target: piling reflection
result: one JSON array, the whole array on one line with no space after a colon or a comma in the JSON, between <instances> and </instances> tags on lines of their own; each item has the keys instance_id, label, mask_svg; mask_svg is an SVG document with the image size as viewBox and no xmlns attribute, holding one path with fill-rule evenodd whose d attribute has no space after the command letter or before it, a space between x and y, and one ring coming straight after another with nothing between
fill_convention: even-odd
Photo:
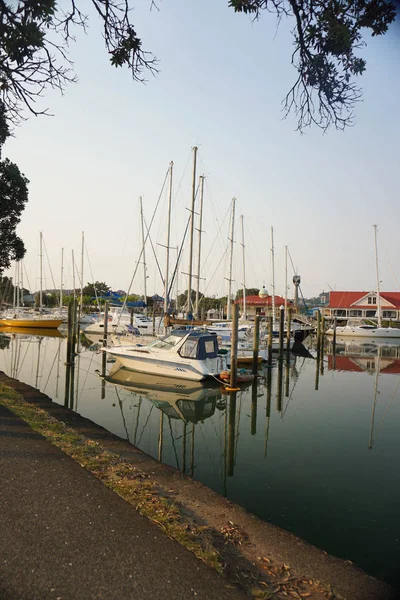
<instances>
[{"instance_id":1,"label":"piling reflection","mask_svg":"<svg viewBox=\"0 0 400 600\"><path fill-rule=\"evenodd\" d=\"M292 349L297 352L260 366L256 380L234 393L228 393L218 382L201 383L136 373L109 361L100 348L80 346L79 354L71 333L69 349L64 338L0 333L0 370L37 388L58 402L86 417L156 458L198 479L264 518L283 526L292 527L309 540L337 554L337 531L356 530L363 540L363 548L369 541L361 537L375 527L377 532L392 530L393 513L384 505L386 496L379 493L374 501L374 490L386 485L391 503L395 497L400 502L400 490L395 484L389 458L400 450L398 427L400 423L400 346L368 340L361 341L336 339L336 345L323 337ZM322 519L324 526L307 529L304 509L312 506L315 523ZM367 513L370 525L366 530L364 520ZM378 540L375 547L383 548L382 540ZM390 521L383 522L389 510ZM351 558L357 561L357 554L353 551ZM362 517L358 523L358 505ZM346 462L346 473L341 467Z\"/></svg>"}]
</instances>

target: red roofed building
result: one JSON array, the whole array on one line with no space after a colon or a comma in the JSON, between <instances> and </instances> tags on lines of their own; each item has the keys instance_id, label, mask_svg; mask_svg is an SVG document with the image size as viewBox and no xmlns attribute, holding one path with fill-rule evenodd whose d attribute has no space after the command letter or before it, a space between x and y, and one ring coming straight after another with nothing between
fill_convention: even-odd
<instances>
[{"instance_id":1,"label":"red roofed building","mask_svg":"<svg viewBox=\"0 0 400 600\"><path fill-rule=\"evenodd\" d=\"M358 317L363 318L373 318L377 316L377 292L330 291L329 307L324 308L324 315L329 318L345 319ZM400 292L380 292L381 315L384 320L400 321Z\"/></svg>"},{"instance_id":2,"label":"red roofed building","mask_svg":"<svg viewBox=\"0 0 400 600\"><path fill-rule=\"evenodd\" d=\"M272 296L268 295L264 297L261 297L257 295L246 296L246 314L249 319L253 318L257 315L264 316L268 316L272 315ZM285 302L284 298L276 294L274 298L275 306L275 310L276 318L279 318L280 306L284 306ZM234 302L240 306L240 314L243 310L243 299L241 298ZM288 308L293 306L293 302L288 300L287 303Z\"/></svg>"}]
</instances>

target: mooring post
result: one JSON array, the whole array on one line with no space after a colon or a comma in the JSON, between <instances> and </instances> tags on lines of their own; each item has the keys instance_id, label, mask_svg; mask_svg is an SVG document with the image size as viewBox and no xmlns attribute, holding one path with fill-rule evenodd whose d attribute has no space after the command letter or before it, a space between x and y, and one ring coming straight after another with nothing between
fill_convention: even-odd
<instances>
[{"instance_id":1,"label":"mooring post","mask_svg":"<svg viewBox=\"0 0 400 600\"><path fill-rule=\"evenodd\" d=\"M317 342L318 344L320 339L321 333L321 313L319 309L317 311Z\"/></svg>"},{"instance_id":2,"label":"mooring post","mask_svg":"<svg viewBox=\"0 0 400 600\"><path fill-rule=\"evenodd\" d=\"M258 371L258 356L259 352L260 330L260 317L258 314L255 318L254 325L253 351L252 374L256 375Z\"/></svg>"},{"instance_id":3,"label":"mooring post","mask_svg":"<svg viewBox=\"0 0 400 600\"><path fill-rule=\"evenodd\" d=\"M232 310L232 327L231 350L231 354L230 377L230 389L233 390L237 389L237 358L238 336L238 305L233 303Z\"/></svg>"},{"instance_id":4,"label":"mooring post","mask_svg":"<svg viewBox=\"0 0 400 600\"><path fill-rule=\"evenodd\" d=\"M283 357L284 347L284 322L285 320L284 307L282 304L280 307L279 332L279 358L281 361Z\"/></svg>"},{"instance_id":5,"label":"mooring post","mask_svg":"<svg viewBox=\"0 0 400 600\"><path fill-rule=\"evenodd\" d=\"M73 362L75 358L76 354L77 334L77 322L78 318L77 315L77 303L75 299L73 301L73 308L72 329L72 343L71 358L71 362ZM79 322L78 324L78 329L79 327Z\"/></svg>"},{"instance_id":6,"label":"mooring post","mask_svg":"<svg viewBox=\"0 0 400 600\"><path fill-rule=\"evenodd\" d=\"M73 303L71 300L68 305L68 309L67 330L67 343L66 364L70 364L71 360L72 349L72 333L73 311Z\"/></svg>"},{"instance_id":7,"label":"mooring post","mask_svg":"<svg viewBox=\"0 0 400 600\"><path fill-rule=\"evenodd\" d=\"M268 365L271 366L272 362L272 353L273 333L273 317L269 315L268 322Z\"/></svg>"},{"instance_id":8,"label":"mooring post","mask_svg":"<svg viewBox=\"0 0 400 600\"><path fill-rule=\"evenodd\" d=\"M285 397L289 398L290 384L290 354L287 354L285 364Z\"/></svg>"},{"instance_id":9,"label":"mooring post","mask_svg":"<svg viewBox=\"0 0 400 600\"><path fill-rule=\"evenodd\" d=\"M258 389L257 380L256 377L253 381L252 385L252 389L251 412L251 435L256 435L257 410L257 397Z\"/></svg>"},{"instance_id":10,"label":"mooring post","mask_svg":"<svg viewBox=\"0 0 400 600\"><path fill-rule=\"evenodd\" d=\"M290 353L291 332L292 310L291 306L288 310L287 324L286 339L286 349L287 353Z\"/></svg>"},{"instance_id":11,"label":"mooring post","mask_svg":"<svg viewBox=\"0 0 400 600\"><path fill-rule=\"evenodd\" d=\"M235 438L236 438L235 433L236 407L237 393L233 391L230 395L229 402L228 425L227 455L227 476L233 476L234 472L234 460Z\"/></svg>"},{"instance_id":12,"label":"mooring post","mask_svg":"<svg viewBox=\"0 0 400 600\"><path fill-rule=\"evenodd\" d=\"M333 350L335 353L336 341L336 335L337 321L337 317L334 318L333 327Z\"/></svg>"},{"instance_id":13,"label":"mooring post","mask_svg":"<svg viewBox=\"0 0 400 600\"><path fill-rule=\"evenodd\" d=\"M282 397L283 375L283 361L279 359L278 364L278 371L277 392L277 397L276 395L277 403L276 408L280 413L282 410Z\"/></svg>"}]
</instances>

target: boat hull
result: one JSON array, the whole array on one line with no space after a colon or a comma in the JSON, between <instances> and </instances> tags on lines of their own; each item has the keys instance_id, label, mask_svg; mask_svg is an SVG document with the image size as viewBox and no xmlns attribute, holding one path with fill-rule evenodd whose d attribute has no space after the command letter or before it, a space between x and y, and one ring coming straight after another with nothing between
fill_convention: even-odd
<instances>
[{"instance_id":1,"label":"boat hull","mask_svg":"<svg viewBox=\"0 0 400 600\"><path fill-rule=\"evenodd\" d=\"M13 329L17 328L32 329L56 329L63 323L63 319L0 319L0 327L12 327Z\"/></svg>"},{"instance_id":2,"label":"boat hull","mask_svg":"<svg viewBox=\"0 0 400 600\"><path fill-rule=\"evenodd\" d=\"M145 351L140 351L132 355L132 348L127 348L129 355L124 351L124 347L117 349L107 349L107 353L113 356L119 361L122 366L139 373L163 375L163 376L196 381L201 381L213 375L213 371L208 371L202 370L202 364L196 365L196 361L186 362L182 360L163 360L152 355L145 357ZM215 359L215 367L217 364L217 359Z\"/></svg>"},{"instance_id":3,"label":"boat hull","mask_svg":"<svg viewBox=\"0 0 400 600\"><path fill-rule=\"evenodd\" d=\"M373 329L360 327L348 327L336 327L336 335L341 337L348 336L354 337L377 338L383 338L400 339L400 329L392 328L386 328L378 327ZM334 329L329 329L326 333L329 337L334 335Z\"/></svg>"}]
</instances>

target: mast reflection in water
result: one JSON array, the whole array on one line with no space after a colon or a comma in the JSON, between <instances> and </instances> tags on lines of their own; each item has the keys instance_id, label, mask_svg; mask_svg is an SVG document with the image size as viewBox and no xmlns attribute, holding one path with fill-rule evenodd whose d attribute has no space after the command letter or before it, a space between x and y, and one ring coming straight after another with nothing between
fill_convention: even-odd
<instances>
[{"instance_id":1,"label":"mast reflection in water","mask_svg":"<svg viewBox=\"0 0 400 600\"><path fill-rule=\"evenodd\" d=\"M66 375L65 339L9 333L0 333L0 368L9 375L36 387L60 404L64 404L155 457L198 479L264 519L290 530L330 553L353 561L371 574L391 582L397 579L397 556L400 539L400 478L397 461L400 451L400 346L378 345L364 339L362 345L337 339L335 347L325 340L325 348L308 347L308 352L279 361L270 368L263 367L255 383L231 396L213 382L205 384L140 375L111 363L105 363L105 376L101 377L102 357L96 345L83 348Z\"/></svg>"}]
</instances>

